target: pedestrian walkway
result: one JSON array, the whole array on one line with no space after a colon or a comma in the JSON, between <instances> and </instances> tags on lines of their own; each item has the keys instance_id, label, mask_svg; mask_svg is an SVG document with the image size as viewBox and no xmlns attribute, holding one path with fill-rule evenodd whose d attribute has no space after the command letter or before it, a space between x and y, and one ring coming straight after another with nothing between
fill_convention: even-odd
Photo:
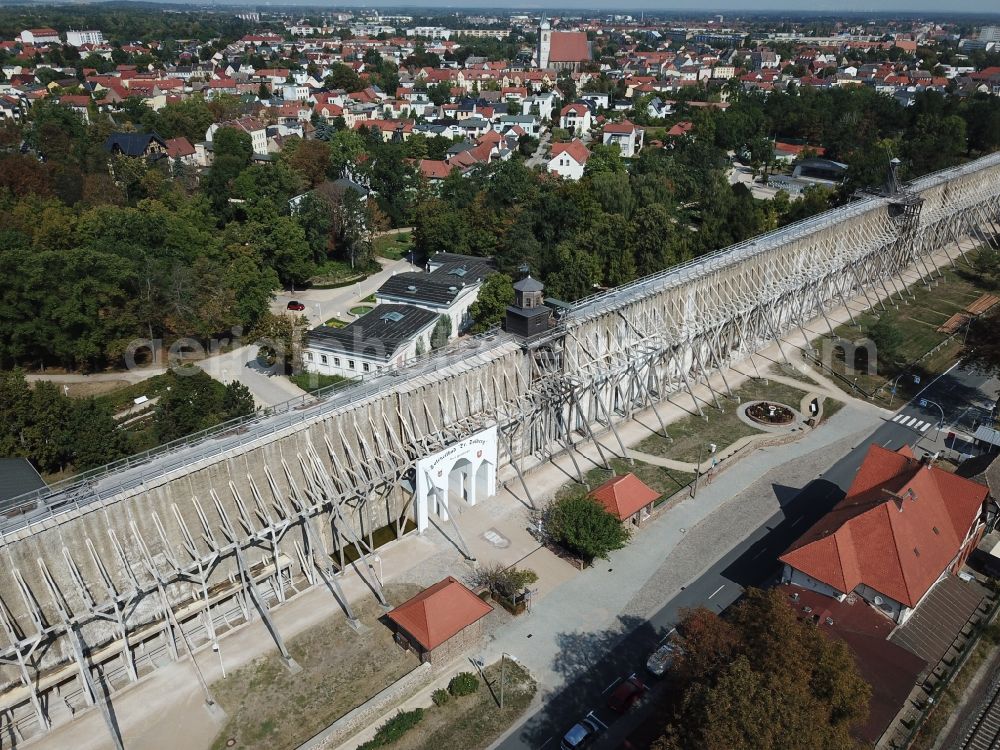
<instances>
[{"instance_id":1,"label":"pedestrian walkway","mask_svg":"<svg viewBox=\"0 0 1000 750\"><path fill-rule=\"evenodd\" d=\"M901 414L897 414L891 421L912 429L921 433L926 432L934 424L912 416Z\"/></svg>"}]
</instances>

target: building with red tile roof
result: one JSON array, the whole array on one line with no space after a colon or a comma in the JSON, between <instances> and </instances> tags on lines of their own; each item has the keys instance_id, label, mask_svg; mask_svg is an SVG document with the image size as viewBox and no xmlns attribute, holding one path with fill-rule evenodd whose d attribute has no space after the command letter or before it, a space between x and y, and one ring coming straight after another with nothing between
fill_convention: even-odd
<instances>
[{"instance_id":1,"label":"building with red tile roof","mask_svg":"<svg viewBox=\"0 0 1000 750\"><path fill-rule=\"evenodd\" d=\"M397 642L419 651L422 661L449 661L456 655L473 646L482 635L482 619L493 611L492 607L453 577L449 576L421 592L389 612L387 616L397 627Z\"/></svg>"},{"instance_id":2,"label":"building with red tile roof","mask_svg":"<svg viewBox=\"0 0 1000 750\"><path fill-rule=\"evenodd\" d=\"M613 477L590 492L589 496L598 502L610 513L623 522L629 521L637 525L649 515L656 500L660 499L660 494L648 486L632 473Z\"/></svg>"},{"instance_id":3,"label":"building with red tile roof","mask_svg":"<svg viewBox=\"0 0 1000 750\"><path fill-rule=\"evenodd\" d=\"M982 536L985 526L982 518L990 490L984 485L955 475L924 461L917 460L908 445L895 452L872 444L847 493L833 509L809 529L779 558L785 565L783 579L841 600L853 591L897 623L904 622L936 582L946 573L957 573Z\"/></svg>"}]
</instances>

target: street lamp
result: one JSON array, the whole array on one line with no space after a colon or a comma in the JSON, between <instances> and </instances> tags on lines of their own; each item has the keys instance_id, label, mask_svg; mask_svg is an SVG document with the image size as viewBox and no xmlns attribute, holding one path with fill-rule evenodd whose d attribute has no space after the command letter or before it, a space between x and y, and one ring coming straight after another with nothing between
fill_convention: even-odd
<instances>
[{"instance_id":1,"label":"street lamp","mask_svg":"<svg viewBox=\"0 0 1000 750\"><path fill-rule=\"evenodd\" d=\"M504 706L505 669L505 658L509 657L512 661L517 662L517 658L506 652L501 652L500 695L500 709L503 710Z\"/></svg>"},{"instance_id":2,"label":"street lamp","mask_svg":"<svg viewBox=\"0 0 1000 750\"><path fill-rule=\"evenodd\" d=\"M697 494L699 478L701 474L701 469L703 449L703 445L699 443L699 452L698 463L696 467L696 474L693 487L692 497L696 497ZM717 448L717 444L711 443L708 444L710 455L714 454Z\"/></svg>"},{"instance_id":3,"label":"street lamp","mask_svg":"<svg viewBox=\"0 0 1000 750\"><path fill-rule=\"evenodd\" d=\"M383 574L382 561L379 555L376 554L371 556L371 559L379 563L379 571L378 575L379 585L383 585Z\"/></svg>"},{"instance_id":4,"label":"street lamp","mask_svg":"<svg viewBox=\"0 0 1000 750\"><path fill-rule=\"evenodd\" d=\"M899 380L908 373L903 372L893 381L893 385L890 392L890 396L889 407L891 407L898 386ZM920 375L913 375L914 384L919 385L920 383Z\"/></svg>"}]
</instances>

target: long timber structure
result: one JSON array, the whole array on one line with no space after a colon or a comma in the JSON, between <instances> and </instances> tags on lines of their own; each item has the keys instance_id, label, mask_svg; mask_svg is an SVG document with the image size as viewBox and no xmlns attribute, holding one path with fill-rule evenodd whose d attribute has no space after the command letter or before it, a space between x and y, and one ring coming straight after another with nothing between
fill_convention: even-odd
<instances>
[{"instance_id":1,"label":"long timber structure","mask_svg":"<svg viewBox=\"0 0 1000 750\"><path fill-rule=\"evenodd\" d=\"M468 500L489 495L499 472L511 476L531 501L526 471L604 431L617 437L617 424L648 408L680 391L701 410L691 388L718 373L725 384L729 366L855 297L874 307L909 294L902 273L915 271L929 281L937 272L929 256L944 251L955 261L960 240L1000 235L1000 153L915 181L898 195L870 195L834 210L574 304L553 329L527 341L502 332L460 342L455 348L312 402L291 403L210 435L11 503L0 511L0 746L14 746L72 717L70 709L94 705L104 712L115 744L122 744L105 696L143 676L164 659L185 658L243 621L261 619L290 668L295 666L269 613L290 597L312 586L322 586L353 620L354 614L338 580L352 566L382 604L387 602L370 560L376 532L419 533L433 515L464 549L459 528L447 513L449 493ZM437 487L427 466L431 458L448 469ZM483 446L491 444L496 458L482 457Z\"/></svg>"}]
</instances>

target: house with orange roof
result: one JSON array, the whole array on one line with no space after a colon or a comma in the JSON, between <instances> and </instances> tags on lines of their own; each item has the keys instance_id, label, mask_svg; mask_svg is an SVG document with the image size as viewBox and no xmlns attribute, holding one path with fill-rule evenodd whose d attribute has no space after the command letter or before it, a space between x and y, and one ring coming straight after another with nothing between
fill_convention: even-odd
<instances>
[{"instance_id":1,"label":"house with orange roof","mask_svg":"<svg viewBox=\"0 0 1000 750\"><path fill-rule=\"evenodd\" d=\"M620 521L638 526L651 514L654 503L662 496L631 473L613 477L591 491L589 495Z\"/></svg>"},{"instance_id":2,"label":"house with orange roof","mask_svg":"<svg viewBox=\"0 0 1000 750\"><path fill-rule=\"evenodd\" d=\"M560 112L560 127L576 135L582 135L591 129L592 123L592 116L590 108L586 103L580 102L576 102L564 106Z\"/></svg>"},{"instance_id":3,"label":"house with orange roof","mask_svg":"<svg viewBox=\"0 0 1000 750\"><path fill-rule=\"evenodd\" d=\"M584 175L585 167L591 153L579 138L566 143L557 143L552 145L550 157L545 167L549 173L557 174L565 179L576 181L580 180Z\"/></svg>"},{"instance_id":4,"label":"house with orange roof","mask_svg":"<svg viewBox=\"0 0 1000 750\"><path fill-rule=\"evenodd\" d=\"M602 140L605 145L617 145L623 157L628 158L635 156L642 147L644 138L644 131L628 120L624 120L620 122L606 124L603 129Z\"/></svg>"},{"instance_id":5,"label":"house with orange roof","mask_svg":"<svg viewBox=\"0 0 1000 750\"><path fill-rule=\"evenodd\" d=\"M917 459L908 445L895 452L872 444L844 498L805 533L779 558L784 565L782 580L842 600L854 593L897 624L905 622L936 583L949 575L956 575L985 532L986 506L990 492L987 486L948 472L930 462Z\"/></svg>"},{"instance_id":6,"label":"house with orange roof","mask_svg":"<svg viewBox=\"0 0 1000 750\"><path fill-rule=\"evenodd\" d=\"M395 625L395 641L404 648L413 649L423 662L446 664L478 645L484 633L484 618L492 612L493 608L456 579L448 576L387 613L387 618Z\"/></svg>"}]
</instances>

